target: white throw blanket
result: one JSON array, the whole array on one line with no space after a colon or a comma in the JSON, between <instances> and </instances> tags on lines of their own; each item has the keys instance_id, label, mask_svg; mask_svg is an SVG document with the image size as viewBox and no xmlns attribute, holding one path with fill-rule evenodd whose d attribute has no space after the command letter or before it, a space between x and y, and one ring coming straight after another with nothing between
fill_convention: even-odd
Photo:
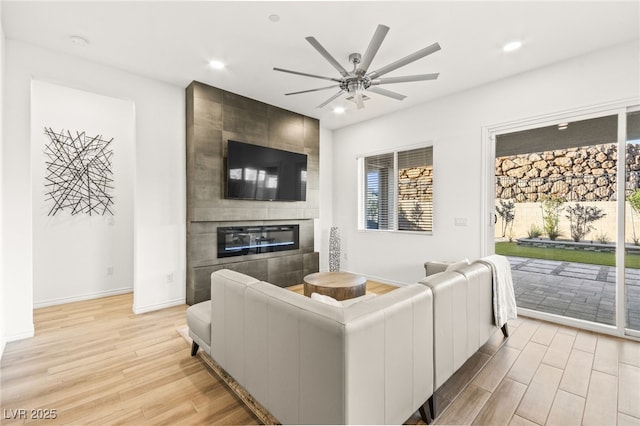
<instances>
[{"instance_id":1,"label":"white throw blanket","mask_svg":"<svg viewBox=\"0 0 640 426\"><path fill-rule=\"evenodd\" d=\"M513 286L513 283L510 264L506 257L499 255L491 255L478 260L490 266L493 276L493 306L495 323L498 327L502 327L508 320L517 318L517 309Z\"/></svg>"}]
</instances>

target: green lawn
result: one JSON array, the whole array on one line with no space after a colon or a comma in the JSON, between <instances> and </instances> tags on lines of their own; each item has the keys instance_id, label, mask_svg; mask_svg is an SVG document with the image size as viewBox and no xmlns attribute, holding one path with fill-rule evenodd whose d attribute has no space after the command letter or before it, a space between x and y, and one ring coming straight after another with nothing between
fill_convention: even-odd
<instances>
[{"instance_id":1,"label":"green lawn","mask_svg":"<svg viewBox=\"0 0 640 426\"><path fill-rule=\"evenodd\" d=\"M615 266L615 257L614 253L610 253L552 248L544 248L525 246L520 246L513 242L495 242L495 253L502 255L554 260L561 261L611 266ZM627 254L626 259L626 267L631 268L640 269L640 255L632 254Z\"/></svg>"}]
</instances>

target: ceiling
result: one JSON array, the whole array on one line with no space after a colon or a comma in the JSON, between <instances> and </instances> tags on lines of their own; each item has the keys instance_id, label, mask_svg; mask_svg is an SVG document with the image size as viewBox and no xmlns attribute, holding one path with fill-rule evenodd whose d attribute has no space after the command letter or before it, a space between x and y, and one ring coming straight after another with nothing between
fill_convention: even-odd
<instances>
[{"instance_id":1,"label":"ceiling","mask_svg":"<svg viewBox=\"0 0 640 426\"><path fill-rule=\"evenodd\" d=\"M3 25L6 37L77 56L182 87L194 80L319 119L324 127L336 129L589 52L640 38L640 1L586 1L468 1L374 1L281 2L209 1L149 1L127 2L106 1L44 2L2 0L1 4ZM364 53L378 23L391 28L369 69L374 70L436 42L440 43L442 50L390 73L384 77L440 72L439 80L387 85L383 87L407 95L403 102L373 94L361 111L353 103L340 99L321 109L315 108L335 92L331 90L288 96L283 93L328 86L327 81L273 71L277 67L338 78L338 73L304 38L313 35L347 70L349 53ZM523 48L507 54L501 49L504 44L515 39L523 41ZM214 58L226 63L224 70L214 70L207 65ZM73 35L84 37L90 43L83 47L70 42ZM341 104L348 109L343 115L334 114L332 107ZM273 13L281 17L277 23L268 19Z\"/></svg>"}]
</instances>

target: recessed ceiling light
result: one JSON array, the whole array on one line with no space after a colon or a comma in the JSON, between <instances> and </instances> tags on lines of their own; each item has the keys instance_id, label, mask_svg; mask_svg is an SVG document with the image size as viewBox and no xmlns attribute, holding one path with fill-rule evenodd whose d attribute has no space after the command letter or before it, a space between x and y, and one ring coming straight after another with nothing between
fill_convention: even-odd
<instances>
[{"instance_id":1,"label":"recessed ceiling light","mask_svg":"<svg viewBox=\"0 0 640 426\"><path fill-rule=\"evenodd\" d=\"M338 107L334 107L333 112L336 114L341 114L345 113L346 109L345 108L341 106L336 106Z\"/></svg>"},{"instance_id":2,"label":"recessed ceiling light","mask_svg":"<svg viewBox=\"0 0 640 426\"><path fill-rule=\"evenodd\" d=\"M280 16L276 14L272 14L268 17L271 22L278 22L280 20Z\"/></svg>"},{"instance_id":3,"label":"recessed ceiling light","mask_svg":"<svg viewBox=\"0 0 640 426\"><path fill-rule=\"evenodd\" d=\"M82 47L86 47L89 43L88 40L80 36L75 35L70 37L71 42L76 46Z\"/></svg>"},{"instance_id":4,"label":"recessed ceiling light","mask_svg":"<svg viewBox=\"0 0 640 426\"><path fill-rule=\"evenodd\" d=\"M215 69L220 70L225 68L225 64L222 62L218 60L212 60L208 63L210 67Z\"/></svg>"},{"instance_id":5,"label":"recessed ceiling light","mask_svg":"<svg viewBox=\"0 0 640 426\"><path fill-rule=\"evenodd\" d=\"M522 42L520 41L513 41L508 43L503 46L503 51L508 52L516 51L522 47Z\"/></svg>"}]
</instances>

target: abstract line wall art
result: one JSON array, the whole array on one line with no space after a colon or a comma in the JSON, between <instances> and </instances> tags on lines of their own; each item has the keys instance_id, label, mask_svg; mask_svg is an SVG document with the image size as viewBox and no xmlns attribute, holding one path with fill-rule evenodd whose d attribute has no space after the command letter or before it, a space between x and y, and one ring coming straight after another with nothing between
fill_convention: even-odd
<instances>
[{"instance_id":1,"label":"abstract line wall art","mask_svg":"<svg viewBox=\"0 0 640 426\"><path fill-rule=\"evenodd\" d=\"M92 215L97 214L102 215L109 214L113 215L114 193L112 164L113 154L112 146L113 138L108 140L101 135L89 136L83 131L73 134L69 131L64 129L59 132L45 127L44 132L49 141L45 147L46 165L45 187L46 201L53 202L48 214L50 216L67 209L73 215L81 213Z\"/></svg>"}]
</instances>

